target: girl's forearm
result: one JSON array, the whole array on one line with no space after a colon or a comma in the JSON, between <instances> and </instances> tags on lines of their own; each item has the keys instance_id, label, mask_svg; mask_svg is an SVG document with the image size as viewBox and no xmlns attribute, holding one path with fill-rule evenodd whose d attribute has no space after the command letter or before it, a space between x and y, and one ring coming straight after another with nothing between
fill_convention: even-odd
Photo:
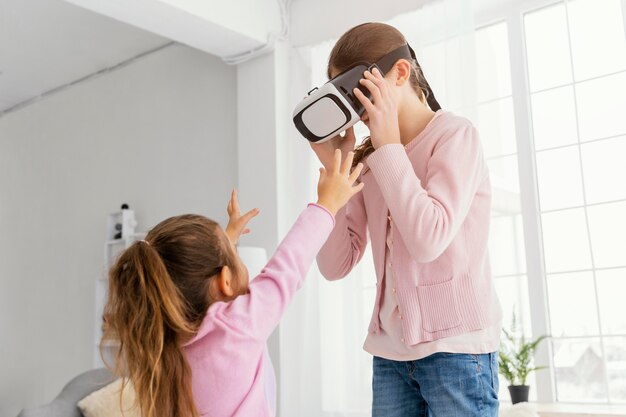
<instances>
[{"instance_id":1,"label":"girl's forearm","mask_svg":"<svg viewBox=\"0 0 626 417\"><path fill-rule=\"evenodd\" d=\"M361 259L367 246L367 219L365 213L364 203L362 194L361 193L354 196L344 208L338 212L335 218L336 223L334 228L326 242L322 247L317 256L317 261L320 271L325 278L329 280L335 280L344 278Z\"/></svg>"},{"instance_id":2,"label":"girl's forearm","mask_svg":"<svg viewBox=\"0 0 626 417\"><path fill-rule=\"evenodd\" d=\"M444 252L458 232L466 217L478 187L488 173L482 157L477 136L473 127L459 131L451 137L441 141L430 160L424 186L416 174L411 162L402 145L387 145L380 148L369 157L368 164L378 182L393 219L409 252L417 262L431 262Z\"/></svg>"}]
</instances>

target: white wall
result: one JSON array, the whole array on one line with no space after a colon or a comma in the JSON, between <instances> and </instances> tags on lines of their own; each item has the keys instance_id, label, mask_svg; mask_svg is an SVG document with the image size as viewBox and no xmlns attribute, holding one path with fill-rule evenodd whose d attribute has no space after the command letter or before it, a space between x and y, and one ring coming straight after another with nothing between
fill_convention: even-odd
<instances>
[{"instance_id":1,"label":"white wall","mask_svg":"<svg viewBox=\"0 0 626 417\"><path fill-rule=\"evenodd\" d=\"M277 119L287 115L283 108L283 90L288 86L287 81L277 78L282 68L285 45L280 43L274 53L263 55L237 66L238 101L238 179L242 210L258 206L261 210L259 217L251 225L252 233L246 237L246 245L264 247L270 257L279 241L281 218L278 196L279 177L279 167L285 159L281 157L279 145L282 132ZM282 358L279 347L280 331L278 327L268 340L268 350L273 363L277 380L277 387L280 398Z\"/></svg>"},{"instance_id":2,"label":"white wall","mask_svg":"<svg viewBox=\"0 0 626 417\"><path fill-rule=\"evenodd\" d=\"M104 234L107 214L117 210L123 201L136 210L140 229L145 230L168 216L191 212L205 214L224 224L226 205L230 190L237 182L236 69L225 65L215 57L181 46L172 46L116 71L66 90L0 119L0 416L15 416L21 407L49 402L70 378L91 367L93 361L94 281L102 271Z\"/></svg>"},{"instance_id":3,"label":"white wall","mask_svg":"<svg viewBox=\"0 0 626 417\"><path fill-rule=\"evenodd\" d=\"M158 35L193 47L221 57L239 54L264 45L270 33L278 33L281 28L281 18L279 5L276 0L240 0L229 2L213 0L204 1L190 0L136 0L132 1L120 0L65 0L71 3Z\"/></svg>"},{"instance_id":4,"label":"white wall","mask_svg":"<svg viewBox=\"0 0 626 417\"><path fill-rule=\"evenodd\" d=\"M292 110L310 88L310 68L301 62L302 56L286 42L277 42L274 52L251 60L238 66L238 177L242 208L246 210L253 206L262 208L259 217L251 227L252 231L245 244L265 247L270 255L278 243L289 230L298 216L308 203L316 200L316 184L310 182L311 175L317 176L317 165L311 166L311 150L307 141L296 131L291 118ZM289 343L285 343L285 338L297 333L292 331L288 334L283 332L286 321L282 320L280 326L269 339L268 345L275 369L279 388L278 403L280 416L302 415L305 409L310 410L309 404L303 404L300 397L290 395L302 379L296 373L303 368L295 365L303 356L297 356ZM311 356L304 361L316 366L319 357ZM294 301L288 310L301 309L300 303ZM314 385L307 384L304 393L317 389ZM297 319L293 319L287 323L287 331L296 323Z\"/></svg>"}]
</instances>

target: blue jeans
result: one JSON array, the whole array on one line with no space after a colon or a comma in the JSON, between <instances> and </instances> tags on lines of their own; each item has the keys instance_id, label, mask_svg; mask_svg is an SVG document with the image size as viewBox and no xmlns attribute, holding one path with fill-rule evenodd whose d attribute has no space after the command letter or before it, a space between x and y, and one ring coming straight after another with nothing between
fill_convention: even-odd
<instances>
[{"instance_id":1,"label":"blue jeans","mask_svg":"<svg viewBox=\"0 0 626 417\"><path fill-rule=\"evenodd\" d=\"M413 361L394 361L377 357L373 357L373 394L372 417L498 417L498 392L499 388L498 373L498 356L496 352L487 354L463 354L437 353L422 359Z\"/></svg>"}]
</instances>

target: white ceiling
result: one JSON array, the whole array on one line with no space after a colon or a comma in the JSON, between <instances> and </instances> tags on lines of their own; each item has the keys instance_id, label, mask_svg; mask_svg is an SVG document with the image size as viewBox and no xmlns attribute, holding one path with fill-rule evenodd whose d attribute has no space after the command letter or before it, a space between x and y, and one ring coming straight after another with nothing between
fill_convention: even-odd
<instances>
[{"instance_id":1,"label":"white ceiling","mask_svg":"<svg viewBox=\"0 0 626 417\"><path fill-rule=\"evenodd\" d=\"M230 4L215 0L140 0L133 0L136 9L133 14L130 5L120 0L0 0L0 114L45 93L169 43L173 39L223 57L226 51L247 50L265 41L265 33L274 32L281 22L276 0L239 0ZM368 7L362 7L363 0L291 0L290 40L295 46L308 45L337 37L347 29L357 23L388 19L400 13L418 8L431 0L397 0L388 3L372 0L368 0ZM242 8L251 12L242 15ZM70 1L79 4L87 9L74 5ZM152 31L141 30L138 25ZM132 26L122 21L134 22ZM99 10L97 14L88 9Z\"/></svg>"},{"instance_id":2,"label":"white ceiling","mask_svg":"<svg viewBox=\"0 0 626 417\"><path fill-rule=\"evenodd\" d=\"M106 68L113 66L140 54L170 42L166 39L103 16L88 11L60 0L0 0L0 113L22 102L29 100L57 87L64 85Z\"/></svg>"},{"instance_id":3,"label":"white ceiling","mask_svg":"<svg viewBox=\"0 0 626 417\"><path fill-rule=\"evenodd\" d=\"M311 45L339 37L348 29L358 24L373 21L386 21L400 14L418 9L434 0L395 0L391 1L365 0L292 0L290 17L291 21L290 36L291 43L295 46Z\"/></svg>"},{"instance_id":4,"label":"white ceiling","mask_svg":"<svg viewBox=\"0 0 626 417\"><path fill-rule=\"evenodd\" d=\"M218 0L65 0L70 3L130 25L226 59L243 54L247 55L248 51L264 47L270 33L279 33L282 28L281 10L284 0L238 0L227 2Z\"/></svg>"}]
</instances>

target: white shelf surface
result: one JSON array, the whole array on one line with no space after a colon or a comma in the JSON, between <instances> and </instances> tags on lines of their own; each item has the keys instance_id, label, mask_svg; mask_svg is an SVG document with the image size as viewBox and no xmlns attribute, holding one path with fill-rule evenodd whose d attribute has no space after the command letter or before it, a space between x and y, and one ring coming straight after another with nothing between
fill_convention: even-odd
<instances>
[{"instance_id":1,"label":"white shelf surface","mask_svg":"<svg viewBox=\"0 0 626 417\"><path fill-rule=\"evenodd\" d=\"M532 402L530 403L537 412L540 417L626 417L626 404L621 405L619 404L612 405L581 403L540 403ZM505 410L511 407L511 403L506 401L501 401L501 410Z\"/></svg>"}]
</instances>

